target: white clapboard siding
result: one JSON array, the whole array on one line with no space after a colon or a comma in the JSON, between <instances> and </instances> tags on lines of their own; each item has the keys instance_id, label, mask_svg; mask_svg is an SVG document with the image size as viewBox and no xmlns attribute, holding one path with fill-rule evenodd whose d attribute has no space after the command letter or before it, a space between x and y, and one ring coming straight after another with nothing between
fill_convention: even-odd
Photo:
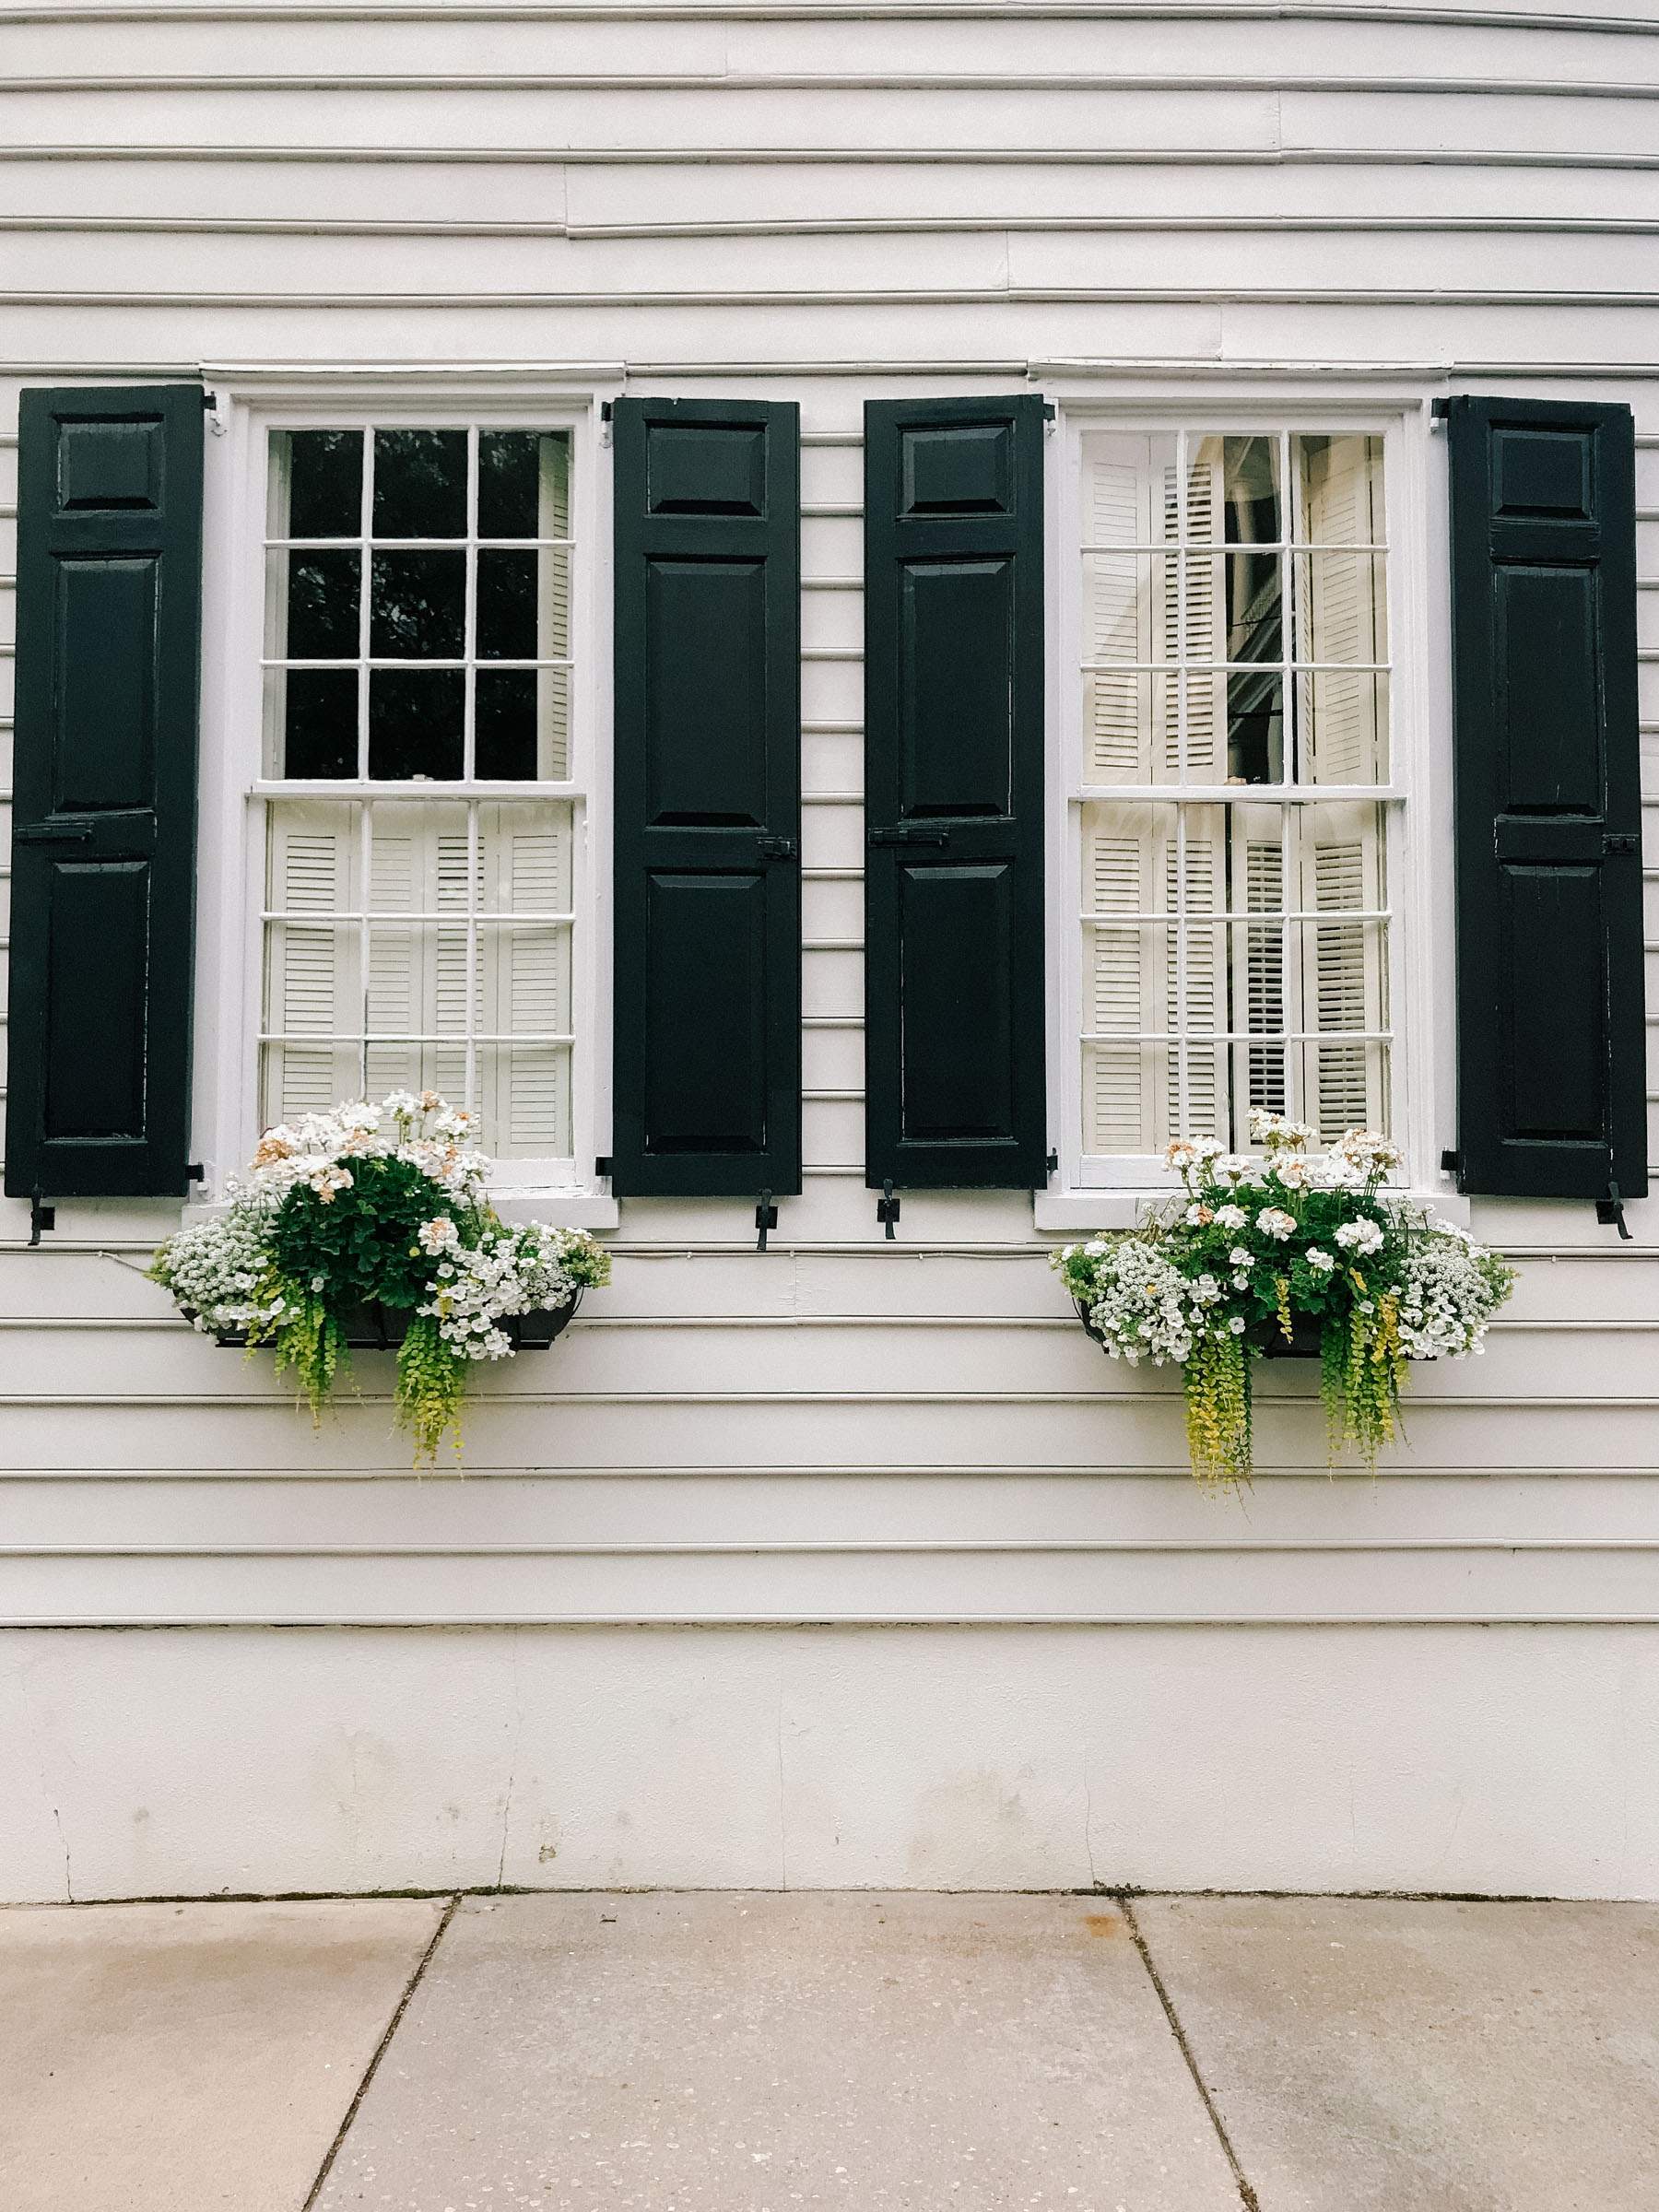
<instances>
[{"instance_id":1,"label":"white clapboard siding","mask_svg":"<svg viewBox=\"0 0 1659 2212\"><path fill-rule=\"evenodd\" d=\"M1314 1372L1289 1360L1259 1370L1254 1494L1213 1500L1189 1481L1176 1376L1108 1363L1076 1325L1023 1193L908 1193L890 1244L864 1177L862 403L870 395L1033 391L1094 407L1080 447L1085 587L1057 538L1053 712L1079 783L1226 777L1226 683L1164 665L1224 652L1226 553L1173 565L1176 522L1220 540L1220 430L1256 430L1288 378L1327 445L1305 475L1295 534L1304 547L1385 542L1377 453L1320 409L1374 400L1379 420L1453 389L1619 397L1636 410L1653 1147L1659 1161L1659 41L1650 22L1474 8L1156 11L988 1L957 12L429 6L115 6L9 10L0 108L0 789L10 782L17 391L23 384L406 364L578 390L790 397L802 406L804 1184L760 1257L747 1199L625 1204L614 1276L556 1347L485 1376L466 1431L466 1477L412 1474L383 1356L359 1358L360 1394L314 1430L269 1371L185 1330L141 1270L176 1206L66 1204L35 1252L23 1201L0 1205L0 1620L11 1624L619 1624L605 1695L679 1710L685 1644L623 1623L794 1624L802 1673L827 1699L834 1667L804 1623L931 1623L931 1641L886 1647L890 1707L933 1712L934 1677L977 1681L976 1624L1068 1623L1062 1642L1018 1645L1028 1710L1060 1711L1157 1622L1160 1746L1230 1686L1259 1730L1189 1755L1291 1808L1307 1839L1103 1860L1124 1878L1659 1893L1618 1782L1654 1765L1646 1735L1588 1688L1533 1725L1539 1677L1490 1624L1593 1624L1601 1685L1659 1613L1659 1199L1633 1205L1627 1245L1581 1206L1476 1205L1475 1226L1522 1258L1521 1290L1481 1359L1414 1371L1406 1430L1375 1482L1328 1466ZM1388 836L1374 806L1218 809L1081 806L1082 935L1053 956L1092 1029L1078 1104L1091 1152L1153 1153L1180 1127L1226 1129L1226 1095L1303 1112L1325 1137L1380 1112L1384 1047L1329 1032L1417 1032L1400 994L1444 975L1449 910L1327 927L1271 917L1401 912L1406 875L1444 833L1445 776ZM567 931L465 926L470 870L480 912L568 912L608 830L601 794L589 821L562 805L529 824L412 806L376 819L285 802L261 868L272 934L246 995L270 1034L263 1111L274 1120L356 1090L361 1031L452 1032L470 994L489 1034L564 1035L577 1019ZM1389 478L1390 510L1428 548L1393 547L1387 600L1362 556L1300 556L1295 641L1304 660L1395 664L1387 682L1326 677L1295 704L1310 774L1351 785L1449 745L1436 448ZM961 1777L1067 1825L968 1697L905 1778L864 1792L894 1807L895 1853L810 1860L819 1880L1090 1881L1035 1841L1003 1849ZM148 1862L119 1788L75 1836L100 1893L407 1884L413 1866L349 1781L356 1841L273 1861L229 1801ZM772 1879L737 1850L522 1842L506 1814L481 1879ZM475 1077L507 1151L539 1157L571 1145L570 1059L563 1048L481 1055ZM41 1804L71 1808L104 1772L96 1645L172 1654L178 1638L48 1639L65 1756ZM1435 1821L1326 1807L1307 1777L1357 1711L1373 1716L1372 1774L1436 1773ZM457 1665L512 1708L519 1658L482 1631L385 1666L398 1711L428 1716ZM293 1704L306 1772L328 1771L327 1732L362 1728L359 1662L336 1646ZM57 1835L28 1789L0 1817L0 1894L63 1894ZM541 569L540 650L581 662L583 588L607 588L598 542ZM158 1727L212 1771L211 1667L154 1692ZM1525 1774L1583 1753L1577 1842L1543 1842ZM462 1053L374 1044L369 1085L465 1082ZM1470 1688L1480 1725L1438 1739L1434 1696L1396 1703L1394 1685L1427 1666ZM545 683L541 772L572 769L566 686ZM1409 1056L1400 1074L1430 1159L1453 1130ZM570 534L565 445L547 442L540 529ZM1327 1666L1332 1624L1388 1631L1383 1658ZM832 1756L804 1723L794 1771L829 1801ZM512 1796L507 1765L444 1786L470 1805ZM224 742L226 669L210 653L204 743ZM935 1799L964 1837L955 1858L922 1848ZM1242 1030L1181 1056L1135 1032ZM335 900L371 915L366 930L304 926ZM1228 960L1216 913L1257 913ZM1440 1623L1488 1624L1442 1657ZM1251 1039L1307 1030L1299 1060ZM1302 1624L1223 1644L1233 1622ZM335 1834L302 1808L282 1834Z\"/></svg>"}]
</instances>

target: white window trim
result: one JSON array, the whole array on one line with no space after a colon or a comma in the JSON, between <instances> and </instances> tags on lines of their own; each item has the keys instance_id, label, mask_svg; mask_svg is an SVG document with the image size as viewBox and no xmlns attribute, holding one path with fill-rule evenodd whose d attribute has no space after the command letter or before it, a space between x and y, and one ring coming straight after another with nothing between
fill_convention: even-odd
<instances>
[{"instance_id":1,"label":"white window trim","mask_svg":"<svg viewBox=\"0 0 1659 2212\"><path fill-rule=\"evenodd\" d=\"M1169 1196L1176 1182L1139 1156L1123 1159L1121 1182L1083 1182L1079 1036L1082 947L1076 919L1080 864L1078 811L1072 795L1081 739L1080 440L1086 430L1170 431L1181 426L1194 435L1293 432L1382 437L1389 570L1391 787L1408 798L1387 808L1390 907L1389 978L1395 1039L1391 1071L1394 1129L1407 1153L1402 1185L1445 1218L1466 1224L1470 1207L1438 1159L1454 1141L1455 978L1452 935L1453 861L1449 593L1442 448L1435 448L1430 388L1343 402L1297 381L1250 391L1125 389L1111 399L1053 388L1057 433L1048 442L1046 595L1048 652L1045 852L1045 899L1049 987L1046 1013L1051 1141L1060 1161L1048 1188L1033 1192L1033 1224L1039 1231L1067 1233L1135 1226L1147 1202Z\"/></svg>"},{"instance_id":2,"label":"white window trim","mask_svg":"<svg viewBox=\"0 0 1659 2212\"><path fill-rule=\"evenodd\" d=\"M256 1037L262 999L262 947L255 892L264 878L263 806L250 802L262 776L265 530L268 434L279 429L459 424L568 431L571 441L571 786L550 785L549 796L573 796L574 929L572 953L572 1160L566 1172L530 1182L509 1162L492 1197L506 1218L550 1218L558 1226L616 1228L619 1207L593 1162L611 1149L611 488L609 468L601 466L601 404L620 390L608 375L562 382L557 374L485 378L465 374L286 371L212 378L204 524L202 730L198 786L194 1126L205 1172L199 1196L213 1204L250 1158L258 1135Z\"/></svg>"}]
</instances>

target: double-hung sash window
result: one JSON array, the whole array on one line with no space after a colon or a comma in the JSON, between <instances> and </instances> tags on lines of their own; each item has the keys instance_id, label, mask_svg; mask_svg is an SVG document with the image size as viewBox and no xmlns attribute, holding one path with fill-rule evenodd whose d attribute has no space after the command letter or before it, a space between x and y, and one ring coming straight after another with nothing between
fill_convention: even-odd
<instances>
[{"instance_id":1,"label":"double-hung sash window","mask_svg":"<svg viewBox=\"0 0 1659 2212\"><path fill-rule=\"evenodd\" d=\"M484 1147L507 1161L572 1161L573 942L581 802L572 725L571 441L568 431L472 426L274 429L270 438L265 544L261 974L257 1112L263 1127L349 1097L432 1088L479 1114Z\"/></svg>"},{"instance_id":2,"label":"double-hung sash window","mask_svg":"<svg viewBox=\"0 0 1659 2212\"><path fill-rule=\"evenodd\" d=\"M1084 1183L1141 1179L1172 1135L1205 1133L1242 1150L1253 1107L1312 1122L1325 1141L1355 1124L1389 1128L1394 1072L1390 900L1390 665L1382 439L1366 435L1147 433L1086 429L1080 437L1082 724L1071 785L1080 936L1080 1143Z\"/></svg>"}]
</instances>

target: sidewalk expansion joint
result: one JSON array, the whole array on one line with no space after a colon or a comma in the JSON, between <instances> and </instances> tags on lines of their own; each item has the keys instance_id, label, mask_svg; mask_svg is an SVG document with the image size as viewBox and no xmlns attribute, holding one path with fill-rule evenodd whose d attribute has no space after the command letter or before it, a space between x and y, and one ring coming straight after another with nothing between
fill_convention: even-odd
<instances>
[{"instance_id":1,"label":"sidewalk expansion joint","mask_svg":"<svg viewBox=\"0 0 1659 2212\"><path fill-rule=\"evenodd\" d=\"M1194 2053L1137 1921L1130 1896L1121 1893L1116 1898L1143 1965L1153 1986L1234 2178L1245 2212L1261 2212L1260 2203L1243 2171L1217 2105L1203 2078Z\"/></svg>"},{"instance_id":2,"label":"sidewalk expansion joint","mask_svg":"<svg viewBox=\"0 0 1659 2212\"><path fill-rule=\"evenodd\" d=\"M380 2065L394 2037L415 1993L457 1910L463 1892L451 1894L432 1936L413 1971L391 2018L370 2060L300 2210L312 2212Z\"/></svg>"}]
</instances>

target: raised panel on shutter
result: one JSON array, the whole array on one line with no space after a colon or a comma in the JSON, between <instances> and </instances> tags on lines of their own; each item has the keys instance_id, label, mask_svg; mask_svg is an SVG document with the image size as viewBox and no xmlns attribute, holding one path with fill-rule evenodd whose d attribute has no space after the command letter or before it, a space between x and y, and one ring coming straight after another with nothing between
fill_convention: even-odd
<instances>
[{"instance_id":1,"label":"raised panel on shutter","mask_svg":"<svg viewBox=\"0 0 1659 2212\"><path fill-rule=\"evenodd\" d=\"M14 1195L182 1194L187 1188L202 493L202 393L199 384L135 389L25 390L19 411L17 669L6 1192Z\"/></svg>"},{"instance_id":2,"label":"raised panel on shutter","mask_svg":"<svg viewBox=\"0 0 1659 2212\"><path fill-rule=\"evenodd\" d=\"M1647 1191L1634 550L1634 454L1631 414L1621 405L1457 397L1449 404L1458 873L1459 1182L1465 1191L1500 1194L1594 1198Z\"/></svg>"},{"instance_id":3,"label":"raised panel on shutter","mask_svg":"<svg viewBox=\"0 0 1659 2212\"><path fill-rule=\"evenodd\" d=\"M865 899L866 1181L873 1186L1032 1188L1047 1180L1042 1000L1042 403L1024 396L966 401L871 402L865 406Z\"/></svg>"},{"instance_id":4,"label":"raised panel on shutter","mask_svg":"<svg viewBox=\"0 0 1659 2212\"><path fill-rule=\"evenodd\" d=\"M799 607L798 408L787 403L625 399L616 405L616 908L613 1187L619 1194L732 1195L800 1189Z\"/></svg>"}]
</instances>

